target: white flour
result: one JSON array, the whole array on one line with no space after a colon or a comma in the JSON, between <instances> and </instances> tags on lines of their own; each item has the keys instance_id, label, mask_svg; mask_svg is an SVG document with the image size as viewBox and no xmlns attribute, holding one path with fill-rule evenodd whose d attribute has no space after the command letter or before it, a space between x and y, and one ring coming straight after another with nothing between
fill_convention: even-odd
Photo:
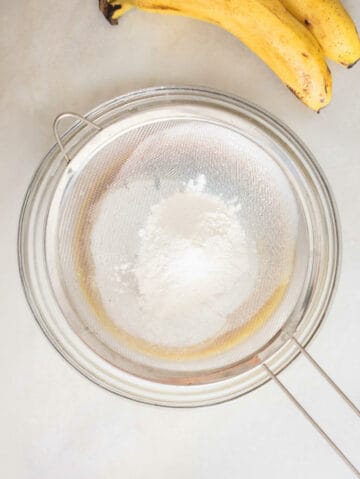
<instances>
[{"instance_id":1,"label":"white flour","mask_svg":"<svg viewBox=\"0 0 360 479\"><path fill-rule=\"evenodd\" d=\"M240 223L238 217L240 206L236 201L226 202L221 198L204 192L207 180L201 175L194 181L189 181L184 191L175 193L156 203L138 233L139 247L133 262L119 261L112 267L117 288L117 300L113 299L114 284L111 289L112 300L106 304L108 312L117 324L133 334L151 342L180 347L197 343L216 335L226 326L227 317L247 298L253 288L256 275L256 252ZM116 199L112 198L113 206Z\"/></svg>"}]
</instances>

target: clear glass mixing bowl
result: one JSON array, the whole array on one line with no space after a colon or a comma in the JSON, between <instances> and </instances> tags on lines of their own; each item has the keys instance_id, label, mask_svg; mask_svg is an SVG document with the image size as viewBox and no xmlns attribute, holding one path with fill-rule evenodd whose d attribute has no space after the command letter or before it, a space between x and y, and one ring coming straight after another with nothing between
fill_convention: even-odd
<instances>
[{"instance_id":1,"label":"clear glass mixing bowl","mask_svg":"<svg viewBox=\"0 0 360 479\"><path fill-rule=\"evenodd\" d=\"M288 128L260 108L245 101L217 91L189 87L147 89L119 97L95 108L85 118L97 125L97 130L80 120L62 136L61 143L66 153L56 144L44 158L29 187L21 213L18 243L20 272L27 299L37 321L56 349L85 376L109 390L135 400L159 405L192 407L222 402L250 391L268 381L269 377L261 366L265 362L275 374L286 367L300 352L290 339L293 334L303 347L309 342L322 322L334 290L339 264L339 233L334 203L324 176L309 151ZM277 301L263 305L261 317L266 313L266 320L261 320L258 312L252 317L251 328L237 325L211 342L205 340L188 348L169 350L158 344L155 349L144 336L140 338L106 318L102 323L97 320L106 316L89 279L92 275L87 254L90 226L99 199L113 185L115 164L117 173L126 171L130 179L157 176L154 180L154 193L158 188L157 183L175 175L177 184L188 183L207 172L209 188L215 192L219 185L225 185L221 194L230 201L233 190L242 195L248 215L262 232L266 223L273 227L269 234L259 234L255 241L267 251L275 251L272 263L280 262L286 248L277 248L284 230L273 221L284 213L290 223L297 217L290 279ZM138 212L135 206L143 200L139 191L137 199L124 204L127 211L119 213L125 243L137 243L128 234ZM271 292L271 281L263 267L263 283ZM137 160L127 165L135 150L143 154ZM246 155L242 155L236 138L241 138L241 145L247 145ZM207 151L205 156L195 152L196 148ZM179 145L173 145L176 134L181 140ZM145 208L152 208L146 196ZM272 196L271 183L277 194ZM254 167L248 168L254 158Z\"/></svg>"}]
</instances>

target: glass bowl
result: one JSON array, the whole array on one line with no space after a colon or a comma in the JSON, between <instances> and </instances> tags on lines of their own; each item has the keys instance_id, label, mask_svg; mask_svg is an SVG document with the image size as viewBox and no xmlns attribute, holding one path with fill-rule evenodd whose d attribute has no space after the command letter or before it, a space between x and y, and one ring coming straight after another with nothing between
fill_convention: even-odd
<instances>
[{"instance_id":1,"label":"glass bowl","mask_svg":"<svg viewBox=\"0 0 360 479\"><path fill-rule=\"evenodd\" d=\"M182 407L202 406L226 401L255 389L270 379L262 366L265 362L275 374L290 364L300 351L291 339L293 335L305 347L318 329L328 308L336 283L340 253L338 223L333 198L323 174L309 151L289 129L268 113L244 100L217 91L200 88L162 88L147 89L121 96L97 107L78 121L60 138L56 132L59 142L49 151L36 172L25 197L20 219L18 249L20 273L27 300L37 321L53 345L77 370L96 383L111 391L132 399L152 404ZM247 187L246 179L263 174L262 183L254 179L254 188L249 187L246 196L249 210L258 202L263 215L253 214L254 222L260 226L268 221L268 212L280 211L282 206L261 197L263 190L268 195L273 173L279 176L276 188L291 192L288 202L281 200L290 220L296 214L296 236L290 281L275 306L265 305L267 321L259 321L258 313L250 328L238 328L222 335L222 343L200 340L200 345L170 353L165 349L148 347L147 338L135 339L129 332L108 322L108 331L104 332L90 316L101 317L99 303L94 301L95 294L92 285L84 295L91 274L84 259L90 231L88 225L95 214L93 210L109 186L107 173L117 163L117 172L138 178L158 170L157 182L164 181L178 169L177 184L189 184L204 177L202 172L207 168L210 188L216 189L215 175L219 176L229 191L236 187L243 192ZM205 165L191 156L200 143L210 159L217 148L223 168L217 166L216 159ZM173 150L187 155L185 160L165 156L180 128L182 145ZM151 159L127 166L130 144L133 151L146 151ZM142 201L139 192L137 199L126 206L129 210L126 217L120 215L122 230L126 231L127 218L134 222L137 211L133 204ZM247 155L240 160L236 137L248 145ZM280 244L281 228L273 231L267 241L273 245ZM248 168L253 156L263 163L260 170ZM124 242L137 242L129 238L125 233ZM151 145L152 150L144 150L144 145ZM236 168L229 168L232 160ZM126 340L126 348L120 344Z\"/></svg>"}]
</instances>

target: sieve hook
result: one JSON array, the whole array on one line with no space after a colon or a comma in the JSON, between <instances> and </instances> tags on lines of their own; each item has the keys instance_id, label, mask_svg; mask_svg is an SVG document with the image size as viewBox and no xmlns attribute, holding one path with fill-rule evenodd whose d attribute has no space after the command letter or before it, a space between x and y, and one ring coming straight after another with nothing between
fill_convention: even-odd
<instances>
[{"instance_id":1,"label":"sieve hook","mask_svg":"<svg viewBox=\"0 0 360 479\"><path fill-rule=\"evenodd\" d=\"M53 129L54 135L62 153L68 165L72 159L68 155L66 151L58 130L59 123L66 118L75 118L99 131L103 130L100 126L88 119L76 113L71 112L67 112L59 115L55 118L53 125Z\"/></svg>"},{"instance_id":2,"label":"sieve hook","mask_svg":"<svg viewBox=\"0 0 360 479\"><path fill-rule=\"evenodd\" d=\"M356 477L360 478L360 472L324 430L301 404L285 385L270 368L264 361L262 367L289 399L298 409L327 442L345 463L352 470ZM298 341L294 336L289 336L289 338L296 346L299 350L338 394L359 417L360 415L360 411L344 392L341 389L330 377L311 355L306 350Z\"/></svg>"}]
</instances>

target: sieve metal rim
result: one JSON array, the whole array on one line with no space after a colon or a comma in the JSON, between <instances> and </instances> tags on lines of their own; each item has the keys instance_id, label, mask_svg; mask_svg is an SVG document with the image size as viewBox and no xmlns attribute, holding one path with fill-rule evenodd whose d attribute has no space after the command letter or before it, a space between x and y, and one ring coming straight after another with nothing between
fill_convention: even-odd
<instances>
[{"instance_id":1,"label":"sieve metal rim","mask_svg":"<svg viewBox=\"0 0 360 479\"><path fill-rule=\"evenodd\" d=\"M119 378L116 370L77 342L69 330L65 331L63 327L54 321L47 305L40 301L37 285L33 283L33 275L38 266L31 264L30 246L32 235L40 234L34 230L35 210L42 206L39 202L39 186L44 178L50 178L54 181L63 164L56 144L44 159L34 176L25 198L20 218L18 244L20 274L27 299L35 317L49 339L62 355L81 372L90 379L108 389L136 400L156 404L176 406L196 406L216 403L236 397L258 387L270 378L258 369L255 381L251 374L241 375L204 386L174 386L159 384L139 379L122 372ZM203 88L181 87L163 87L143 90L125 95L101 105L90 112L86 117L105 126L111 124L115 117L124 115L139 102L161 100L171 102L182 98L188 101L193 99L224 103L229 107L235 107L263 122L290 141L289 147L295 148L301 153L302 159L315 177L322 192L325 205L329 216L328 221L334 242L333 263L326 294L316 320L299 332L298 340L304 345L313 337L321 323L329 304L336 282L340 257L339 235L337 214L330 190L319 167L311 154L302 143L287 127L260 108L248 102L220 92ZM62 136L70 152L74 152L93 137L95 133L89 133L82 124L77 123ZM287 342L268 362L276 373L285 367L296 357L298 352ZM51 180L49 185L42 195L50 194ZM48 214L45 207L44 218Z\"/></svg>"}]
</instances>

